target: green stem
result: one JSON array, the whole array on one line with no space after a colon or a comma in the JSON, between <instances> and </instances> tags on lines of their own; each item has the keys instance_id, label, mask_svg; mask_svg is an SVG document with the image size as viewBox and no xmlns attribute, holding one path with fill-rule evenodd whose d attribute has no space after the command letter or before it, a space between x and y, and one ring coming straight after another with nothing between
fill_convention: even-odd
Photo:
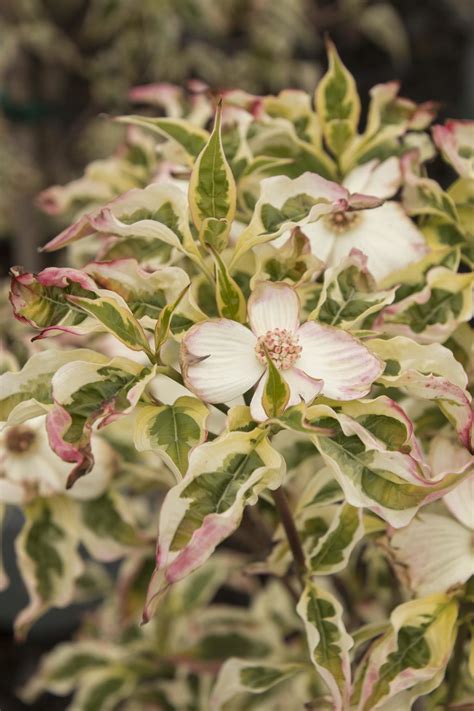
<instances>
[{"instance_id":1,"label":"green stem","mask_svg":"<svg viewBox=\"0 0 474 711\"><path fill-rule=\"evenodd\" d=\"M304 582L306 575L306 566L305 555L302 546L300 537L296 527L294 519L285 493L283 487L272 492L274 502L287 537L289 546L292 553L296 570L301 582L304 588Z\"/></svg>"}]
</instances>

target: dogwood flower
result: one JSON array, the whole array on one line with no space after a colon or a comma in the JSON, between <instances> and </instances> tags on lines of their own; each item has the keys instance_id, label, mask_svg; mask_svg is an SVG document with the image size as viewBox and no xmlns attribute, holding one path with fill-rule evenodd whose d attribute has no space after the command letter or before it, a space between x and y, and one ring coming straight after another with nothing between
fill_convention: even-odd
<instances>
[{"instance_id":1,"label":"dogwood flower","mask_svg":"<svg viewBox=\"0 0 474 711\"><path fill-rule=\"evenodd\" d=\"M280 371L290 390L288 406L311 401L320 393L334 400L350 400L362 397L368 393L372 384L384 368L382 363L351 335L343 330L310 321L300 325L299 319L300 303L296 292L286 283L260 282L248 301L249 328L239 323L224 318L200 322L189 330L181 344L181 363L185 384L204 401L211 403L226 403L241 395L257 384L251 403L251 415L257 422L267 419L262 402L268 365L267 354Z\"/></svg>"},{"instance_id":2,"label":"dogwood flower","mask_svg":"<svg viewBox=\"0 0 474 711\"><path fill-rule=\"evenodd\" d=\"M94 437L92 445L95 461L94 468L87 476L77 481L72 489L66 491L66 483L70 470L70 465L62 460L52 451L48 441L45 425L45 416L39 416L23 424L5 427L0 436L0 502L17 505L28 503L37 496L48 496L63 494L79 500L95 499L104 492L116 468L116 457L110 445L101 437Z\"/></svg>"},{"instance_id":3,"label":"dogwood flower","mask_svg":"<svg viewBox=\"0 0 474 711\"><path fill-rule=\"evenodd\" d=\"M303 231L310 241L313 254L330 266L336 266L354 247L364 253L368 259L368 269L377 280L381 280L390 273L422 258L427 250L424 237L407 215L399 202L387 201L383 205L367 210L353 210L333 212L312 223L304 225ZM391 198L400 187L401 175L399 161L395 156L384 161L372 160L352 170L343 181L343 185L351 193L361 193L383 199ZM286 241L288 232L273 243L278 246Z\"/></svg>"},{"instance_id":4,"label":"dogwood flower","mask_svg":"<svg viewBox=\"0 0 474 711\"><path fill-rule=\"evenodd\" d=\"M471 472L470 476L444 496L443 500L449 514L422 512L418 514L408 526L395 532L391 539L391 545L402 576L406 581L409 587L421 596L439 592L444 592L467 581L474 573L474 458L450 433L443 431L435 436L430 445L429 460L435 480L449 473Z\"/></svg>"}]
</instances>

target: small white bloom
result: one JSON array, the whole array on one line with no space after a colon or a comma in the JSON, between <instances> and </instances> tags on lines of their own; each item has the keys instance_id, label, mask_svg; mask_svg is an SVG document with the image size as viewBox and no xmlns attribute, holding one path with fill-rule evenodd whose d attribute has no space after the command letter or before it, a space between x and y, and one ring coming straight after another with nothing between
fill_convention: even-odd
<instances>
[{"instance_id":1,"label":"small white bloom","mask_svg":"<svg viewBox=\"0 0 474 711\"><path fill-rule=\"evenodd\" d=\"M66 491L66 484L70 469L70 465L62 460L51 450L46 433L44 415L30 420L24 424L5 427L0 436L0 501L9 504L21 505L39 496L48 496L64 494L76 499L83 500L96 498L104 492L116 468L116 457L109 444L102 437L93 437L92 448L95 459L94 467L88 475L77 481L72 489Z\"/></svg>"},{"instance_id":2,"label":"small white bloom","mask_svg":"<svg viewBox=\"0 0 474 711\"><path fill-rule=\"evenodd\" d=\"M313 254L330 266L335 266L355 248L364 253L368 259L368 269L378 281L389 274L404 267L410 263L421 259L427 250L424 238L413 222L406 214L401 204L395 201L387 201L383 205L371 209L334 212L301 228L310 241ZM381 163L377 160L372 160L352 170L343 181L343 185L351 193L362 193L383 199L391 198L400 187L401 175L399 160L394 156ZM288 237L288 232L273 243L279 245L285 242Z\"/></svg>"},{"instance_id":3,"label":"small white bloom","mask_svg":"<svg viewBox=\"0 0 474 711\"><path fill-rule=\"evenodd\" d=\"M300 304L297 294L287 283L260 282L248 301L250 329L232 320L219 319L200 322L190 329L183 340L181 350L181 364L186 385L203 400L210 403L229 402L257 384L251 403L251 416L259 422L267 419L262 403L267 365L265 350L281 372L290 389L289 406L313 400L320 392L331 399L350 400L362 397L368 393L373 382L383 369L382 363L348 332L312 321L299 325Z\"/></svg>"}]
</instances>

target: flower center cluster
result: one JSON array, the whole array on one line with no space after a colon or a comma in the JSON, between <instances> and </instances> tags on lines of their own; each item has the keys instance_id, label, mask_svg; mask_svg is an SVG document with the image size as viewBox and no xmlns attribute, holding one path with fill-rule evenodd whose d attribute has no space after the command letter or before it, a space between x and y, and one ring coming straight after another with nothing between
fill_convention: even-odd
<instances>
[{"instance_id":1,"label":"flower center cluster","mask_svg":"<svg viewBox=\"0 0 474 711\"><path fill-rule=\"evenodd\" d=\"M264 366L267 362L266 352L277 368L285 370L291 368L302 352L302 348L299 344L299 338L288 330L276 328L266 332L265 336L259 336L255 349L257 357Z\"/></svg>"},{"instance_id":2,"label":"flower center cluster","mask_svg":"<svg viewBox=\"0 0 474 711\"><path fill-rule=\"evenodd\" d=\"M25 426L19 426L13 427L7 432L5 440L6 448L11 452L20 453L24 453L29 450L36 438L35 432Z\"/></svg>"},{"instance_id":3,"label":"flower center cluster","mask_svg":"<svg viewBox=\"0 0 474 711\"><path fill-rule=\"evenodd\" d=\"M360 212L354 211L356 212L337 212L326 216L325 220L327 226L333 233L342 234L350 230L359 222L361 217Z\"/></svg>"}]
</instances>

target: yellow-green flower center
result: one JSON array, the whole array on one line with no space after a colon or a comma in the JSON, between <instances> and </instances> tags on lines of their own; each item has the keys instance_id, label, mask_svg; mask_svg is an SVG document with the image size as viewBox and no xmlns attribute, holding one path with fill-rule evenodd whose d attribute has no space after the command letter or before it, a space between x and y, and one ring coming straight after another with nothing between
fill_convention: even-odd
<instances>
[{"instance_id":1,"label":"yellow-green flower center","mask_svg":"<svg viewBox=\"0 0 474 711\"><path fill-rule=\"evenodd\" d=\"M267 353L277 368L283 370L291 368L299 357L302 351L298 336L285 329L277 328L267 331L265 335L258 338L255 350L258 359L264 366L267 362Z\"/></svg>"},{"instance_id":2,"label":"yellow-green flower center","mask_svg":"<svg viewBox=\"0 0 474 711\"><path fill-rule=\"evenodd\" d=\"M361 216L360 212L354 211L356 212L338 212L328 215L324 218L327 227L332 232L339 235L349 231L353 228L360 222Z\"/></svg>"}]
</instances>

